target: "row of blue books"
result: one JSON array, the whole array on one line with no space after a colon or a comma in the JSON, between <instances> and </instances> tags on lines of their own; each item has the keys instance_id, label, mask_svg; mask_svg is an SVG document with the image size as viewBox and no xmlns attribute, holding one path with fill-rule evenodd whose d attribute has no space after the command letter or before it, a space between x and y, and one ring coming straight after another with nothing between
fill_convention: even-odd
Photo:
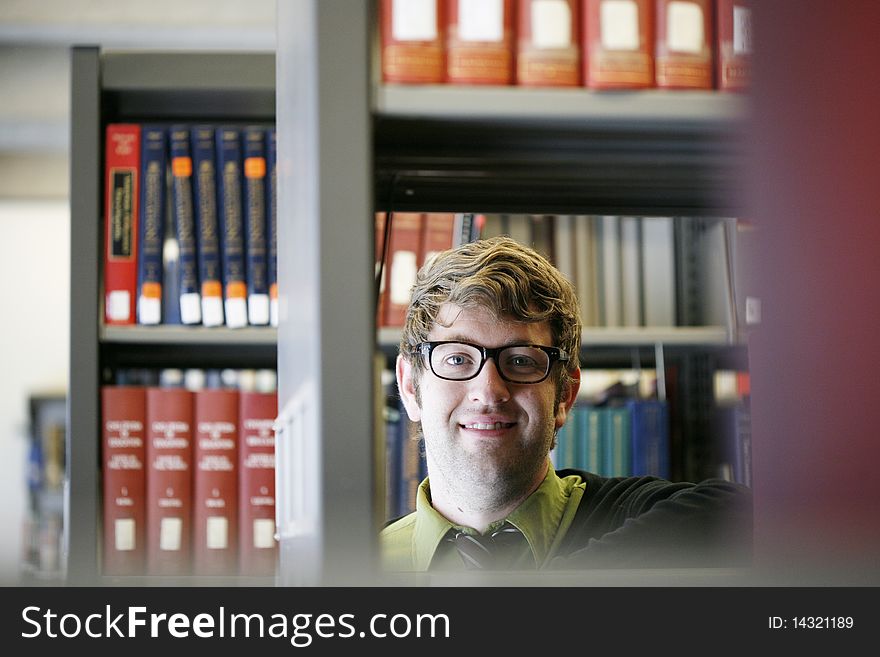
<instances>
[{"instance_id":1,"label":"row of blue books","mask_svg":"<svg viewBox=\"0 0 880 657\"><path fill-rule=\"evenodd\" d=\"M557 433L557 445L551 454L556 469L575 468L610 477L651 475L668 479L670 475L669 406L660 399L634 399L614 400L605 405L577 404L573 407L567 422Z\"/></svg>"},{"instance_id":2,"label":"row of blue books","mask_svg":"<svg viewBox=\"0 0 880 657\"><path fill-rule=\"evenodd\" d=\"M140 213L137 276L137 323L240 327L278 323L277 284L276 136L274 126L236 126L199 124L141 125Z\"/></svg>"}]
</instances>

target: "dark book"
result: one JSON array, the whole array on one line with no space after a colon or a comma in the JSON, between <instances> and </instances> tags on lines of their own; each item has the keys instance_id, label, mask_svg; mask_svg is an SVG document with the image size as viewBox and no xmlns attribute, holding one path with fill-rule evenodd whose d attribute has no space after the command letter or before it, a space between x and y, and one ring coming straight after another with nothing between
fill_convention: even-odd
<instances>
[{"instance_id":1,"label":"dark book","mask_svg":"<svg viewBox=\"0 0 880 657\"><path fill-rule=\"evenodd\" d=\"M197 229L193 203L193 166L190 145L189 127L185 125L175 125L170 128L171 185L172 209L177 239L178 253L177 261L179 294L178 300L181 324L201 324L201 299L199 282L197 244Z\"/></svg>"},{"instance_id":2,"label":"dark book","mask_svg":"<svg viewBox=\"0 0 880 657\"><path fill-rule=\"evenodd\" d=\"M266 129L267 174L267 239L268 245L267 266L270 306L270 325L277 327L279 323L279 312L277 262L277 200L278 196L277 185L277 139L275 127Z\"/></svg>"},{"instance_id":3,"label":"dark book","mask_svg":"<svg viewBox=\"0 0 880 657\"><path fill-rule=\"evenodd\" d=\"M167 158L167 140L165 127L145 124L141 130L142 143L141 150L140 212L137 269L137 323L144 325L161 324L164 269L163 262L163 251L165 231Z\"/></svg>"},{"instance_id":4,"label":"dark book","mask_svg":"<svg viewBox=\"0 0 880 657\"><path fill-rule=\"evenodd\" d=\"M238 128L226 126L216 129L216 146L218 177L218 204L225 322L229 328L240 328L247 325L247 275L245 255L245 243L243 203L241 136Z\"/></svg>"},{"instance_id":5,"label":"dark book","mask_svg":"<svg viewBox=\"0 0 880 657\"><path fill-rule=\"evenodd\" d=\"M670 478L670 452L668 407L665 401L654 399L634 399L627 402L630 413L631 455L631 465L630 474L635 476L652 475L666 479Z\"/></svg>"},{"instance_id":6,"label":"dark book","mask_svg":"<svg viewBox=\"0 0 880 657\"><path fill-rule=\"evenodd\" d=\"M193 202L197 235L197 255L199 275L202 323L207 327L221 326L224 322L219 231L218 225L216 160L215 153L215 128L206 124L191 127L191 143L193 163Z\"/></svg>"},{"instance_id":7,"label":"dark book","mask_svg":"<svg viewBox=\"0 0 880 657\"><path fill-rule=\"evenodd\" d=\"M266 227L266 180L267 174L265 136L264 128L258 127L248 127L243 130L244 211L245 245L248 299L248 322L252 325L267 325L269 321L268 250Z\"/></svg>"}]
</instances>

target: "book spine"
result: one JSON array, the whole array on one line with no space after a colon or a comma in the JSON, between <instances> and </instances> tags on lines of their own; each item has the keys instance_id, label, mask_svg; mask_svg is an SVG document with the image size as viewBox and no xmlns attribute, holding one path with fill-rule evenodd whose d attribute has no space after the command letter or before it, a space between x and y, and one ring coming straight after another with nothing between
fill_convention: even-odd
<instances>
[{"instance_id":1,"label":"book spine","mask_svg":"<svg viewBox=\"0 0 880 657\"><path fill-rule=\"evenodd\" d=\"M109 124L106 129L105 158L105 230L104 285L105 291L104 318L105 324L134 324L136 316L139 182L141 127L136 124Z\"/></svg>"},{"instance_id":2,"label":"book spine","mask_svg":"<svg viewBox=\"0 0 880 657\"><path fill-rule=\"evenodd\" d=\"M424 222L420 255L419 267L429 262L439 253L452 248L454 237L454 213L425 213L422 220Z\"/></svg>"},{"instance_id":3,"label":"book spine","mask_svg":"<svg viewBox=\"0 0 880 657\"><path fill-rule=\"evenodd\" d=\"M620 217L620 252L622 321L624 326L631 327L638 327L644 325L642 306L642 278L641 217Z\"/></svg>"},{"instance_id":4,"label":"book spine","mask_svg":"<svg viewBox=\"0 0 880 657\"><path fill-rule=\"evenodd\" d=\"M580 0L519 0L517 21L516 84L522 86L581 86Z\"/></svg>"},{"instance_id":5,"label":"book spine","mask_svg":"<svg viewBox=\"0 0 880 657\"><path fill-rule=\"evenodd\" d=\"M103 503L103 575L139 575L144 573L145 565L146 525L145 440L146 404L145 389L140 386L103 386L101 392L102 416L102 481Z\"/></svg>"},{"instance_id":6,"label":"book spine","mask_svg":"<svg viewBox=\"0 0 880 657\"><path fill-rule=\"evenodd\" d=\"M656 0L655 82L657 87L673 89L712 89L714 68L714 29L713 0Z\"/></svg>"},{"instance_id":7,"label":"book spine","mask_svg":"<svg viewBox=\"0 0 880 657\"><path fill-rule=\"evenodd\" d=\"M192 127L190 132L193 164L193 201L197 234L197 254L200 288L202 324L207 327L219 326L224 323L217 204L215 144L214 128L212 126L198 125Z\"/></svg>"},{"instance_id":8,"label":"book spine","mask_svg":"<svg viewBox=\"0 0 880 657\"><path fill-rule=\"evenodd\" d=\"M382 0L379 6L380 18L380 34L381 68L383 83L441 83L445 81L445 43L444 28L446 23L444 13L445 3L440 0L421 0L417 2L401 2L397 0Z\"/></svg>"},{"instance_id":9,"label":"book spine","mask_svg":"<svg viewBox=\"0 0 880 657\"><path fill-rule=\"evenodd\" d=\"M221 238L221 259L223 271L223 285L225 320L229 328L240 328L247 325L247 275L246 271L243 208L241 138L240 131L233 127L223 127L216 130L218 166L218 196L220 207L219 214Z\"/></svg>"},{"instance_id":10,"label":"book spine","mask_svg":"<svg viewBox=\"0 0 880 657\"><path fill-rule=\"evenodd\" d=\"M274 423L277 413L277 393L241 391L239 417L240 427L239 476L239 521L240 573L248 575L270 575L275 573L277 553L275 518L275 446Z\"/></svg>"},{"instance_id":11,"label":"book spine","mask_svg":"<svg viewBox=\"0 0 880 657\"><path fill-rule=\"evenodd\" d=\"M270 325L275 327L279 326L279 310L277 264L277 199L278 195L277 184L277 137L275 127L266 129L267 169L267 192L268 196L267 207L267 240L268 244L267 265L267 270L270 304Z\"/></svg>"},{"instance_id":12,"label":"book spine","mask_svg":"<svg viewBox=\"0 0 880 657\"><path fill-rule=\"evenodd\" d=\"M203 389L194 393L195 444L194 449L194 528L193 569L196 575L217 575L235 573L238 565L238 482L239 394L237 390Z\"/></svg>"},{"instance_id":13,"label":"book spine","mask_svg":"<svg viewBox=\"0 0 880 657\"><path fill-rule=\"evenodd\" d=\"M654 83L654 0L583 0L583 72L585 87L596 89L628 89L652 87Z\"/></svg>"},{"instance_id":14,"label":"book spine","mask_svg":"<svg viewBox=\"0 0 880 657\"><path fill-rule=\"evenodd\" d=\"M162 126L142 125L140 201L141 214L137 266L137 322L143 325L158 325L162 319L163 272L163 250L165 230L167 155L167 142L166 131Z\"/></svg>"},{"instance_id":15,"label":"book spine","mask_svg":"<svg viewBox=\"0 0 880 657\"><path fill-rule=\"evenodd\" d=\"M393 214L388 255L388 265L384 326L403 326L410 299L410 290L416 279L422 242L423 217L421 213L403 213L397 212Z\"/></svg>"},{"instance_id":16,"label":"book spine","mask_svg":"<svg viewBox=\"0 0 880 657\"><path fill-rule=\"evenodd\" d=\"M193 166L190 148L189 128L183 124L170 127L171 185L171 192L173 203L173 211L178 247L178 264L179 306L181 323L188 325L201 323L201 305L198 270L197 249L197 237L193 204L193 193L192 186Z\"/></svg>"},{"instance_id":17,"label":"book spine","mask_svg":"<svg viewBox=\"0 0 880 657\"><path fill-rule=\"evenodd\" d=\"M751 32L751 0L717 0L717 13L716 17L717 39L716 59L717 63L716 78L718 89L724 91L744 91L750 87L752 47Z\"/></svg>"},{"instance_id":18,"label":"book spine","mask_svg":"<svg viewBox=\"0 0 880 657\"><path fill-rule=\"evenodd\" d=\"M513 81L514 43L513 0L497 0L493 2L482 2L471 0L449 0L447 5L446 82L456 84L495 85L510 85Z\"/></svg>"},{"instance_id":19,"label":"book spine","mask_svg":"<svg viewBox=\"0 0 880 657\"><path fill-rule=\"evenodd\" d=\"M266 155L264 129L255 127L244 128L243 136L244 204L245 208L246 250L248 301L248 320L250 325L267 325L269 321L269 297L267 263L266 216Z\"/></svg>"},{"instance_id":20,"label":"book spine","mask_svg":"<svg viewBox=\"0 0 880 657\"><path fill-rule=\"evenodd\" d=\"M147 441L146 445L147 495L146 515L147 525L147 573L158 575L183 575L190 574L192 497L192 453L193 393L181 388L166 388L148 387L147 392Z\"/></svg>"},{"instance_id":21,"label":"book spine","mask_svg":"<svg viewBox=\"0 0 880 657\"><path fill-rule=\"evenodd\" d=\"M645 326L674 326L676 302L675 297L675 252L673 218L669 217L643 217L642 222L642 253L644 316Z\"/></svg>"},{"instance_id":22,"label":"book spine","mask_svg":"<svg viewBox=\"0 0 880 657\"><path fill-rule=\"evenodd\" d=\"M651 475L663 478L669 478L669 445L668 412L666 403L659 400L629 400L631 441L630 462L631 474L635 476Z\"/></svg>"}]
</instances>

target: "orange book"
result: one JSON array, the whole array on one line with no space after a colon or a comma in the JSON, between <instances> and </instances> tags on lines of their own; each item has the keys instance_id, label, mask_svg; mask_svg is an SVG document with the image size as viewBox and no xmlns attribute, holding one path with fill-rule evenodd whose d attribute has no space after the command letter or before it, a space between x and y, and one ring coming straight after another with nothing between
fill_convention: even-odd
<instances>
[{"instance_id":1,"label":"orange book","mask_svg":"<svg viewBox=\"0 0 880 657\"><path fill-rule=\"evenodd\" d=\"M385 292L383 326L403 327L409 303L411 289L416 280L419 264L422 260L422 234L424 222L422 213L395 212L392 216L388 253Z\"/></svg>"},{"instance_id":2,"label":"orange book","mask_svg":"<svg viewBox=\"0 0 880 657\"><path fill-rule=\"evenodd\" d=\"M244 575L273 575L276 569L277 545L275 539L275 439L273 426L277 413L277 393L241 390L239 396L239 553L240 573Z\"/></svg>"},{"instance_id":3,"label":"orange book","mask_svg":"<svg viewBox=\"0 0 880 657\"><path fill-rule=\"evenodd\" d=\"M523 86L581 86L580 0L518 0L517 23L516 84Z\"/></svg>"},{"instance_id":4,"label":"orange book","mask_svg":"<svg viewBox=\"0 0 880 657\"><path fill-rule=\"evenodd\" d=\"M751 32L751 0L717 0L717 72L717 86L720 91L744 91L750 86L752 49Z\"/></svg>"},{"instance_id":5,"label":"orange book","mask_svg":"<svg viewBox=\"0 0 880 657\"><path fill-rule=\"evenodd\" d=\"M110 124L106 126L105 166L104 287L105 291L104 320L106 324L135 324L139 218L139 183L141 128L139 124Z\"/></svg>"},{"instance_id":6,"label":"orange book","mask_svg":"<svg viewBox=\"0 0 880 657\"><path fill-rule=\"evenodd\" d=\"M673 89L712 89L714 70L714 27L713 0L656 0L656 17L655 81L657 87Z\"/></svg>"},{"instance_id":7,"label":"orange book","mask_svg":"<svg viewBox=\"0 0 880 657\"><path fill-rule=\"evenodd\" d=\"M190 573L191 549L193 398L193 393L182 388L169 388L149 387L147 391L147 441L146 445L147 495L146 515L147 523L147 570L151 575L185 575Z\"/></svg>"},{"instance_id":8,"label":"orange book","mask_svg":"<svg viewBox=\"0 0 880 657\"><path fill-rule=\"evenodd\" d=\"M448 0L447 15L446 80L452 84L508 85L513 82L514 43L513 0Z\"/></svg>"},{"instance_id":9,"label":"orange book","mask_svg":"<svg viewBox=\"0 0 880 657\"><path fill-rule=\"evenodd\" d=\"M146 406L145 389L141 386L107 386L101 388L102 432L103 551L103 575L139 575L144 573L146 528L145 523L145 440Z\"/></svg>"},{"instance_id":10,"label":"orange book","mask_svg":"<svg viewBox=\"0 0 880 657\"><path fill-rule=\"evenodd\" d=\"M238 390L220 389L202 389L194 392L194 423L195 427L193 523L194 527L193 566L194 573L200 575L234 575L238 569L238 480L239 396Z\"/></svg>"},{"instance_id":11,"label":"orange book","mask_svg":"<svg viewBox=\"0 0 880 657\"><path fill-rule=\"evenodd\" d=\"M583 71L585 87L596 89L645 88L654 86L654 9L653 0L583 0L582 10L583 18Z\"/></svg>"},{"instance_id":12,"label":"orange book","mask_svg":"<svg viewBox=\"0 0 880 657\"><path fill-rule=\"evenodd\" d=\"M444 16L445 2L441 0L382 0L379 7L380 15L381 65L383 83L442 83L445 79Z\"/></svg>"}]
</instances>

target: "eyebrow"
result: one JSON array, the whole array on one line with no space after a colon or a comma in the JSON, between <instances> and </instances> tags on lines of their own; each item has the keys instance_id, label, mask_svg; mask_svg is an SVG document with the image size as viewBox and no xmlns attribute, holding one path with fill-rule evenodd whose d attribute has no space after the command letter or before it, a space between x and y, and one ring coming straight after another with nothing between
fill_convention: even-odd
<instances>
[{"instance_id":1,"label":"eyebrow","mask_svg":"<svg viewBox=\"0 0 880 657\"><path fill-rule=\"evenodd\" d=\"M442 342L462 342L472 344L476 344L488 348L500 348L514 346L533 345L538 343L524 338L522 339L512 339L502 343L494 347L487 347L486 345L482 345L471 338L458 334L456 334L437 341Z\"/></svg>"}]
</instances>

